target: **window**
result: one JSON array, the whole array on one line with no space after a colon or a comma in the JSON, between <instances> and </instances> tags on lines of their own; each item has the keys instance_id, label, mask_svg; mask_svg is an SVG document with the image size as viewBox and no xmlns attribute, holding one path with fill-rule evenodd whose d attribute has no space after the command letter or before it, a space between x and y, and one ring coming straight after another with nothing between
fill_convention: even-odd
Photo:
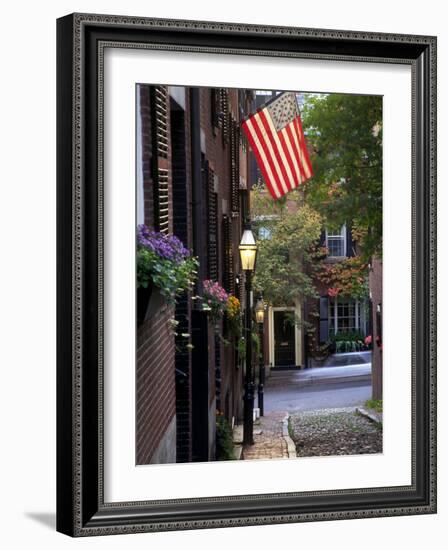
<instances>
[{"instance_id":1,"label":"window","mask_svg":"<svg viewBox=\"0 0 448 550\"><path fill-rule=\"evenodd\" d=\"M331 336L340 332L347 332L360 331L365 335L366 327L366 316L364 304L360 301L348 298L335 297L329 299L329 331Z\"/></svg>"},{"instance_id":2,"label":"window","mask_svg":"<svg viewBox=\"0 0 448 550\"><path fill-rule=\"evenodd\" d=\"M271 239L272 237L272 231L270 228L262 226L261 225L258 229L258 238L261 240Z\"/></svg>"},{"instance_id":3,"label":"window","mask_svg":"<svg viewBox=\"0 0 448 550\"><path fill-rule=\"evenodd\" d=\"M338 232L333 230L333 231L326 230L326 245L329 251L329 257L346 257L346 225L344 224Z\"/></svg>"}]
</instances>

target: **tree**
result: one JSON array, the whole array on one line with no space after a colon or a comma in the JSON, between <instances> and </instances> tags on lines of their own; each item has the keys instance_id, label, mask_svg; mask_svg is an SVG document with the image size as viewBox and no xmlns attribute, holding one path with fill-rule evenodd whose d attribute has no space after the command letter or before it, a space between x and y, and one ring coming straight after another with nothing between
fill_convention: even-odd
<instances>
[{"instance_id":1,"label":"tree","mask_svg":"<svg viewBox=\"0 0 448 550\"><path fill-rule=\"evenodd\" d=\"M320 215L308 205L304 204L299 193L290 194L286 200L274 201L261 186L254 188L252 194L252 207L255 227L263 228L268 237L260 240L254 280L254 289L263 293L264 299L274 305L285 305L292 304L301 298L315 296L315 290L311 275L307 269L321 231L322 220Z\"/></svg>"},{"instance_id":2,"label":"tree","mask_svg":"<svg viewBox=\"0 0 448 550\"><path fill-rule=\"evenodd\" d=\"M351 227L354 235L360 246L363 257L367 258L373 255L381 256L382 240L382 98L378 96L367 96L340 94L320 95L310 94L306 99L302 114L303 124L310 153L314 176L304 186L305 201L323 216L325 226L336 229L346 223Z\"/></svg>"}]
</instances>

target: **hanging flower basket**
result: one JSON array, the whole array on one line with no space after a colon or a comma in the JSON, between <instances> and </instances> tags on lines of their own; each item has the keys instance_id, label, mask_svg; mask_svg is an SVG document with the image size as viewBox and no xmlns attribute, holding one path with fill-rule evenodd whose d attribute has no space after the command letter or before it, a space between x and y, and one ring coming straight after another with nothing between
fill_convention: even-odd
<instances>
[{"instance_id":1,"label":"hanging flower basket","mask_svg":"<svg viewBox=\"0 0 448 550\"><path fill-rule=\"evenodd\" d=\"M177 237L156 232L150 229L145 225L139 225L137 235L137 318L141 320L145 318L152 290L157 289L168 305L175 305L178 296L192 288L197 274L198 261L182 243Z\"/></svg>"},{"instance_id":2,"label":"hanging flower basket","mask_svg":"<svg viewBox=\"0 0 448 550\"><path fill-rule=\"evenodd\" d=\"M210 280L203 280L203 300L202 309L209 312L210 317L215 326L218 325L219 321L222 319L227 306L228 295L224 289L220 286L218 282Z\"/></svg>"}]
</instances>

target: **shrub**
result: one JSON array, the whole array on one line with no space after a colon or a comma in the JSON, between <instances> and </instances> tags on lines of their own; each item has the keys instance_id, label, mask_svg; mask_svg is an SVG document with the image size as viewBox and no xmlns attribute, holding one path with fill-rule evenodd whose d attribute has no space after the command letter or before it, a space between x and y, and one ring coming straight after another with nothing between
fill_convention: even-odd
<instances>
[{"instance_id":1,"label":"shrub","mask_svg":"<svg viewBox=\"0 0 448 550\"><path fill-rule=\"evenodd\" d=\"M361 332L357 331L353 331L351 332L340 332L330 337L330 342L332 346L336 353L351 352L355 352L365 350L367 347L362 336Z\"/></svg>"},{"instance_id":2,"label":"shrub","mask_svg":"<svg viewBox=\"0 0 448 550\"><path fill-rule=\"evenodd\" d=\"M224 416L219 412L216 417L216 460L235 460L234 448L233 439L233 435L232 430L230 424Z\"/></svg>"}]
</instances>

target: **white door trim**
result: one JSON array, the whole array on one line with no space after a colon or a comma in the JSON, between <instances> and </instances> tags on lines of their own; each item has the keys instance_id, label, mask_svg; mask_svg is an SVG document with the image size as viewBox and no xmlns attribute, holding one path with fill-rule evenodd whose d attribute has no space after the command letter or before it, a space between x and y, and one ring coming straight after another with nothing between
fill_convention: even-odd
<instances>
[{"instance_id":1,"label":"white door trim","mask_svg":"<svg viewBox=\"0 0 448 550\"><path fill-rule=\"evenodd\" d=\"M301 319L301 310L300 306L290 306L288 307L269 307L268 313L269 317L269 364L273 367L275 367L275 357L274 334L274 311L294 311L296 316ZM299 328L296 323L294 332L295 342L295 365L301 365L301 333Z\"/></svg>"}]
</instances>

